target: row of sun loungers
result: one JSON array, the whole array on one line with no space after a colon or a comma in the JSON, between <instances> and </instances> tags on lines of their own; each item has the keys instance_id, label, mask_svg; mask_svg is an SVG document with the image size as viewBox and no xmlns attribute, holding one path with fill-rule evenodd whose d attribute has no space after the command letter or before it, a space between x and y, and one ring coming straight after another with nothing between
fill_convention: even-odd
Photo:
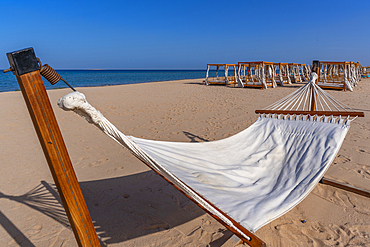
<instances>
[{"instance_id":1,"label":"row of sun loungers","mask_svg":"<svg viewBox=\"0 0 370 247\"><path fill-rule=\"evenodd\" d=\"M207 64L207 69L205 83L206 85L215 84L221 84L242 87L255 87L264 89L277 87L278 84L282 86L285 84L300 83L309 80L309 76L311 72L312 66L306 64L292 63L277 63L262 61L256 62L238 62L238 64ZM364 69L359 62L332 62L314 61L314 66L319 68L319 74L318 85L323 88L327 88L347 90L353 91L353 89L361 78Z\"/></svg>"}]
</instances>

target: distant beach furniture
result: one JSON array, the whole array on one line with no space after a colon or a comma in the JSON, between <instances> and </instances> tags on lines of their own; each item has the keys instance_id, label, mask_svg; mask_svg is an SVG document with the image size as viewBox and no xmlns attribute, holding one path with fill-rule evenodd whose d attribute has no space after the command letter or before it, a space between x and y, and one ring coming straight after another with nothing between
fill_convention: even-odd
<instances>
[{"instance_id":1,"label":"distant beach furniture","mask_svg":"<svg viewBox=\"0 0 370 247\"><path fill-rule=\"evenodd\" d=\"M361 75L361 67L360 63L348 62L344 61L342 62L324 61L320 61L320 73L319 77L318 84L321 88L336 89L346 90L353 91L354 87L357 86L358 82L361 78L360 73Z\"/></svg>"},{"instance_id":2,"label":"distant beach furniture","mask_svg":"<svg viewBox=\"0 0 370 247\"><path fill-rule=\"evenodd\" d=\"M277 86L276 82L276 78L274 70L274 63L270 62L262 61L257 62L238 62L238 87L255 87L265 89L270 88L274 88Z\"/></svg>"},{"instance_id":3,"label":"distant beach furniture","mask_svg":"<svg viewBox=\"0 0 370 247\"><path fill-rule=\"evenodd\" d=\"M366 77L364 78L370 77L370 66L366 66L362 68L362 77Z\"/></svg>"},{"instance_id":4,"label":"distant beach furniture","mask_svg":"<svg viewBox=\"0 0 370 247\"><path fill-rule=\"evenodd\" d=\"M309 81L310 71L311 73L310 66L309 66L305 64L293 63L283 63L279 62L281 63L274 63L274 70L276 77L276 83L277 83L282 86L285 84L289 84L298 82Z\"/></svg>"},{"instance_id":5,"label":"distant beach furniture","mask_svg":"<svg viewBox=\"0 0 370 247\"><path fill-rule=\"evenodd\" d=\"M236 64L207 64L207 70L206 74L205 85L216 84L232 85L233 87L237 84L236 80L236 73L237 69L236 68ZM210 69L214 68L216 68L216 75L214 76L210 76L210 73L214 72ZM229 69L232 68L233 70L233 76L229 76ZM218 72L224 72L223 76ZM221 67L221 71L220 70Z\"/></svg>"},{"instance_id":6,"label":"distant beach furniture","mask_svg":"<svg viewBox=\"0 0 370 247\"><path fill-rule=\"evenodd\" d=\"M302 82L302 81L300 73L300 67L298 63L289 63L288 65L290 74L289 74L291 82L296 83Z\"/></svg>"},{"instance_id":7,"label":"distant beach furniture","mask_svg":"<svg viewBox=\"0 0 370 247\"><path fill-rule=\"evenodd\" d=\"M276 79L276 83L279 83L282 87L283 85L284 84L291 84L291 80L289 76L289 68L288 63L274 63L274 70Z\"/></svg>"},{"instance_id":8,"label":"distant beach furniture","mask_svg":"<svg viewBox=\"0 0 370 247\"><path fill-rule=\"evenodd\" d=\"M304 81L308 81L310 77L311 69L309 65L305 64L299 64L300 68L300 72L301 76Z\"/></svg>"}]
</instances>

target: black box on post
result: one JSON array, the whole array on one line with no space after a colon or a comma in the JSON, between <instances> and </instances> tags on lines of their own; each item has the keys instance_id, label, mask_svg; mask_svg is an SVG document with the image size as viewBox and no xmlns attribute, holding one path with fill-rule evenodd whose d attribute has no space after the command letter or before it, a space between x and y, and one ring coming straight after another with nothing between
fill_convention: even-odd
<instances>
[{"instance_id":1,"label":"black box on post","mask_svg":"<svg viewBox=\"0 0 370 247\"><path fill-rule=\"evenodd\" d=\"M8 59L11 67L12 67L13 73L20 76L21 75L35 71L40 69L40 67L34 52L33 48L31 47L32 48L28 48L8 53L7 54Z\"/></svg>"}]
</instances>

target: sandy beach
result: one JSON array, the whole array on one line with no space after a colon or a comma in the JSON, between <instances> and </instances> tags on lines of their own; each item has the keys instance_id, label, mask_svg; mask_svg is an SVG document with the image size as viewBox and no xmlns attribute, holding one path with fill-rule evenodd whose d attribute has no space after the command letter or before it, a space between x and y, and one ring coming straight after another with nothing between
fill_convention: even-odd
<instances>
[{"instance_id":1,"label":"sandy beach","mask_svg":"<svg viewBox=\"0 0 370 247\"><path fill-rule=\"evenodd\" d=\"M48 90L54 110L98 235L105 246L222 246L227 247L235 245L231 232L225 228L114 141L76 114L59 109L56 103L59 98L72 91L68 89ZM125 134L148 139L188 142L200 142L218 140L235 134L251 125L259 116L253 112L280 99L304 84L297 84L265 90L202 85L202 79L76 89L86 95L88 101ZM1 162L0 171L0 246L77 246L34 129L20 91L0 93L1 114L0 129ZM270 246L370 246L370 199L319 183L311 194L301 203L288 213L258 230L255 234ZM332 90L326 90L335 98L357 110L364 111L366 116L354 121L336 158L325 176L332 179L370 190L370 79L362 79L353 92Z\"/></svg>"}]
</instances>

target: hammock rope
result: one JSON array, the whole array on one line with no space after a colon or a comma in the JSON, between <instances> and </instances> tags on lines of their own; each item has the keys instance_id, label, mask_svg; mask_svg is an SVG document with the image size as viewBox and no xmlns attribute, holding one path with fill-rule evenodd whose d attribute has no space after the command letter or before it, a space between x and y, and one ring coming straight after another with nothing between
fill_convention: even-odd
<instances>
[{"instance_id":1,"label":"hammock rope","mask_svg":"<svg viewBox=\"0 0 370 247\"><path fill-rule=\"evenodd\" d=\"M292 111L295 115L294 111L300 112L298 111L306 112L310 115L314 115L316 111L317 112L324 112L328 115L333 117L332 114L337 113L341 113L341 117L343 117L351 121L358 117L353 115L356 111L347 105L341 102L326 92L319 86L315 82L318 77L316 73L312 71L309 82L297 90L291 93L285 97L270 105L257 112L264 115L266 111L270 114L275 111L284 111L284 114L289 114L289 111ZM352 118L347 118L346 112L351 113ZM314 106L314 110L311 110L312 106ZM326 120L330 120L330 118Z\"/></svg>"}]
</instances>

